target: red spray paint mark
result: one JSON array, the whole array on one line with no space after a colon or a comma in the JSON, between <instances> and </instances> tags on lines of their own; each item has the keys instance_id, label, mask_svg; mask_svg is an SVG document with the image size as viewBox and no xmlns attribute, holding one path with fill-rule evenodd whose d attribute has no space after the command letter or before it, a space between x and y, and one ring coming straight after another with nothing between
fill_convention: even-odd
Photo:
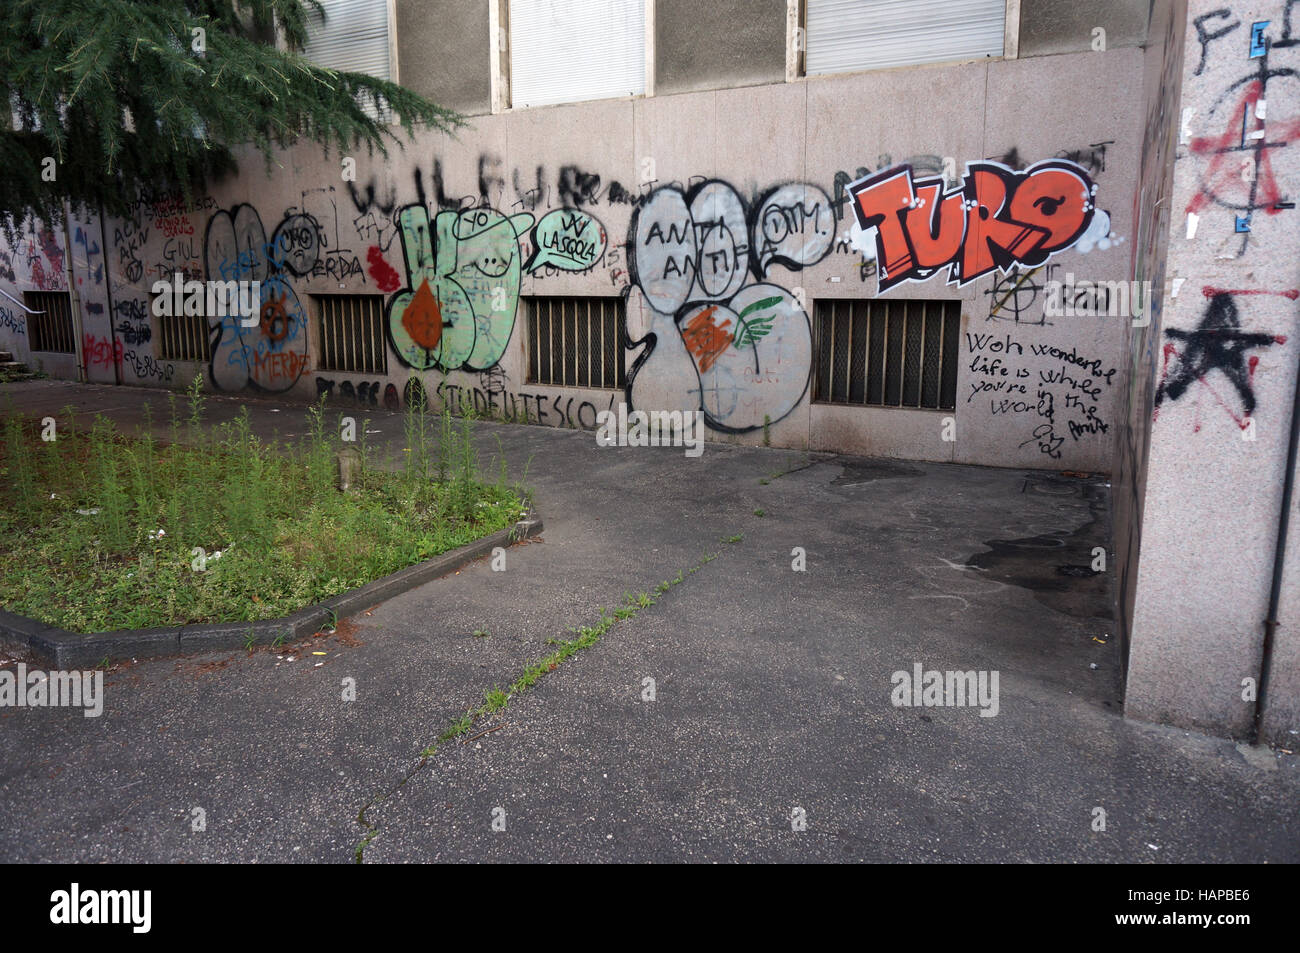
<instances>
[{"instance_id":1,"label":"red spray paint mark","mask_svg":"<svg viewBox=\"0 0 1300 953\"><path fill-rule=\"evenodd\" d=\"M401 283L398 273L385 260L380 249L376 246L371 246L367 253L369 272L381 292L389 293L397 290Z\"/></svg>"},{"instance_id":2,"label":"red spray paint mark","mask_svg":"<svg viewBox=\"0 0 1300 953\"><path fill-rule=\"evenodd\" d=\"M1246 86L1240 102L1230 117L1225 132L1220 136L1194 137L1189 144L1191 152L1212 157L1198 193L1189 202L1185 211L1189 213L1199 212L1215 200L1244 207L1248 203L1268 214L1273 215L1279 211L1274 205L1280 200L1280 193L1272 171L1269 147L1287 144L1300 137L1300 120L1268 123L1267 128L1267 141L1250 140L1254 145L1244 145L1243 140L1249 117L1254 114L1256 102L1261 98L1261 83L1257 79ZM1251 183L1241 178L1240 155L1254 152L1255 188L1253 203L1251 199Z\"/></svg>"},{"instance_id":3,"label":"red spray paint mark","mask_svg":"<svg viewBox=\"0 0 1300 953\"><path fill-rule=\"evenodd\" d=\"M731 320L725 319L720 326L713 323L713 315L718 309L715 304L704 308L692 317L682 335L687 349L697 360L700 372L707 372L726 349L733 342L733 335L728 329Z\"/></svg>"},{"instance_id":4,"label":"red spray paint mark","mask_svg":"<svg viewBox=\"0 0 1300 953\"><path fill-rule=\"evenodd\" d=\"M88 367L98 367L110 369L123 361L123 344L119 341L110 342L107 338L94 336L88 333L83 335L83 355Z\"/></svg>"},{"instance_id":5,"label":"red spray paint mark","mask_svg":"<svg viewBox=\"0 0 1300 953\"><path fill-rule=\"evenodd\" d=\"M1284 297L1294 301L1300 298L1300 289L1294 289L1279 291L1273 291L1262 289L1226 289L1209 286L1203 286L1202 293L1207 299L1219 294L1227 294L1235 296L1242 295L1272 295Z\"/></svg>"}]
</instances>

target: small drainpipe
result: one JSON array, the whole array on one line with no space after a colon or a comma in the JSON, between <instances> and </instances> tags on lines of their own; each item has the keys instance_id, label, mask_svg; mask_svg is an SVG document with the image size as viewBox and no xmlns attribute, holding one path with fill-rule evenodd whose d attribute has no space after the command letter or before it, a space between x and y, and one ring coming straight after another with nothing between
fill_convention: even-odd
<instances>
[{"instance_id":1,"label":"small drainpipe","mask_svg":"<svg viewBox=\"0 0 1300 953\"><path fill-rule=\"evenodd\" d=\"M109 261L109 248L106 231L104 208L102 201L99 207L99 216L105 292L107 312L114 357L113 364L116 385L122 385L121 363L116 359L119 353L116 327L114 321L113 295L111 288ZM89 271L89 260L87 266Z\"/></svg>"},{"instance_id":2,"label":"small drainpipe","mask_svg":"<svg viewBox=\"0 0 1300 953\"><path fill-rule=\"evenodd\" d=\"M65 242L66 277L70 296L70 307L74 328L74 348L77 366L78 382L87 382L88 378L82 337L83 327L79 294L76 287L73 265L74 250L69 229L70 209L65 202L63 221L63 231Z\"/></svg>"},{"instance_id":3,"label":"small drainpipe","mask_svg":"<svg viewBox=\"0 0 1300 953\"><path fill-rule=\"evenodd\" d=\"M1300 443L1300 363L1298 363L1281 505L1279 517L1268 612L1265 620L1259 690L1257 694L1254 722L1253 741L1258 744L1270 673L1275 632L1279 622L1277 617L1281 593L1296 469L1298 447Z\"/></svg>"}]
</instances>

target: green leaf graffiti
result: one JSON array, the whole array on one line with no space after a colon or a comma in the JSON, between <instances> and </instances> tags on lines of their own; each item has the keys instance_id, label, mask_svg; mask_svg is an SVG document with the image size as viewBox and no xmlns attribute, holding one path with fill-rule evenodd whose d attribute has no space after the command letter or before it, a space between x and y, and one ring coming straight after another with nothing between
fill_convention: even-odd
<instances>
[{"instance_id":1,"label":"green leaf graffiti","mask_svg":"<svg viewBox=\"0 0 1300 953\"><path fill-rule=\"evenodd\" d=\"M779 296L771 296L754 302L742 310L738 316L738 329L733 341L734 347L738 349L753 345L771 331L773 321L777 318L775 314L762 315L746 320L746 316L758 311L776 307L781 304L783 299Z\"/></svg>"}]
</instances>

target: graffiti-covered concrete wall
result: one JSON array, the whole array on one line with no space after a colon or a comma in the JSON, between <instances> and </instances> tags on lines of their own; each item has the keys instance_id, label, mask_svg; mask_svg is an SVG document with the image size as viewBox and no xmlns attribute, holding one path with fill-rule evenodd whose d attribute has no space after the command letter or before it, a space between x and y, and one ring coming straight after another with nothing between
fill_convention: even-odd
<instances>
[{"instance_id":1,"label":"graffiti-covered concrete wall","mask_svg":"<svg viewBox=\"0 0 1300 953\"><path fill-rule=\"evenodd\" d=\"M1264 636L1300 342L1297 336L1300 293L1300 215L1295 205L1300 176L1300 93L1300 4L1292 0L1249 0L1229 4L1199 0L1191 3L1183 47L1183 78L1168 250L1169 293L1162 310L1153 379L1149 453L1126 704L1130 715L1245 736L1250 730L1258 696ZM1274 741L1295 740L1288 732L1300 730L1300 521L1293 512L1263 736Z\"/></svg>"},{"instance_id":2,"label":"graffiti-covered concrete wall","mask_svg":"<svg viewBox=\"0 0 1300 953\"><path fill-rule=\"evenodd\" d=\"M1143 78L1143 52L1133 49L931 67L482 115L455 139L429 133L387 160L359 155L351 178L341 158L307 145L288 154L271 177L250 157L242 175L195 197L144 195L126 220L91 224L71 252L83 301L79 342L90 379L179 387L200 371L215 390L307 400L326 390L399 406L413 371L428 392L456 408L513 412L550 425L593 428L596 412L625 401L637 409L703 409L714 439L835 450L934 460L1091 471L1109 471L1125 373L1124 317L1106 316L1106 288L1081 291L1068 316L1047 313L1052 282L1129 279L1143 113L1133 103ZM958 302L955 409L921 410L815 402L819 303L877 298ZM626 299L622 353L627 389L554 388L530 380L524 299L567 295ZM177 273L203 280L262 280L274 312L247 328L236 318L211 318L212 359L204 365L162 358L148 290ZM348 375L322 370L314 295L352 292L384 295L388 374ZM14 294L60 278L61 236L52 233L4 251L4 287ZM10 312L0 340L52 374L73 376L73 358L29 353L18 314Z\"/></svg>"}]
</instances>

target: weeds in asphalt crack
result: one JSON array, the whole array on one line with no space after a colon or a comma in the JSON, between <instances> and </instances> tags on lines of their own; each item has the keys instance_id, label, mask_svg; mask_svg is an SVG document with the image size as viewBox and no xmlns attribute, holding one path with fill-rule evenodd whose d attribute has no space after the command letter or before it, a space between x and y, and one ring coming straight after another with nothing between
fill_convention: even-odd
<instances>
[{"instance_id":1,"label":"weeds in asphalt crack","mask_svg":"<svg viewBox=\"0 0 1300 953\"><path fill-rule=\"evenodd\" d=\"M379 827L368 820L367 814L399 790L437 754L440 746L467 735L480 720L504 710L512 698L530 689L541 679L571 657L595 644L617 624L632 618L639 612L656 604L657 600L647 591L635 593L624 592L622 604L612 610L602 607L597 622L570 630L573 638L548 638L545 643L555 650L527 666L517 679L504 690L498 687L485 691L483 703L454 720L437 738L436 742L423 749L419 754L420 759L390 791L375 796L360 809L356 820L367 831L355 848L355 863L364 863L364 851L379 833ZM720 553L705 552L696 564L655 586L652 591L663 595L718 557ZM733 544L743 541L743 534L721 537L721 542ZM486 634L486 630L476 630L475 635Z\"/></svg>"},{"instance_id":2,"label":"weeds in asphalt crack","mask_svg":"<svg viewBox=\"0 0 1300 953\"><path fill-rule=\"evenodd\" d=\"M759 478L759 485L768 485L773 481L789 474L797 472L812 466L818 461L812 460L810 456L806 456L804 461L801 465L785 470L779 470L771 472L765 477Z\"/></svg>"}]
</instances>

